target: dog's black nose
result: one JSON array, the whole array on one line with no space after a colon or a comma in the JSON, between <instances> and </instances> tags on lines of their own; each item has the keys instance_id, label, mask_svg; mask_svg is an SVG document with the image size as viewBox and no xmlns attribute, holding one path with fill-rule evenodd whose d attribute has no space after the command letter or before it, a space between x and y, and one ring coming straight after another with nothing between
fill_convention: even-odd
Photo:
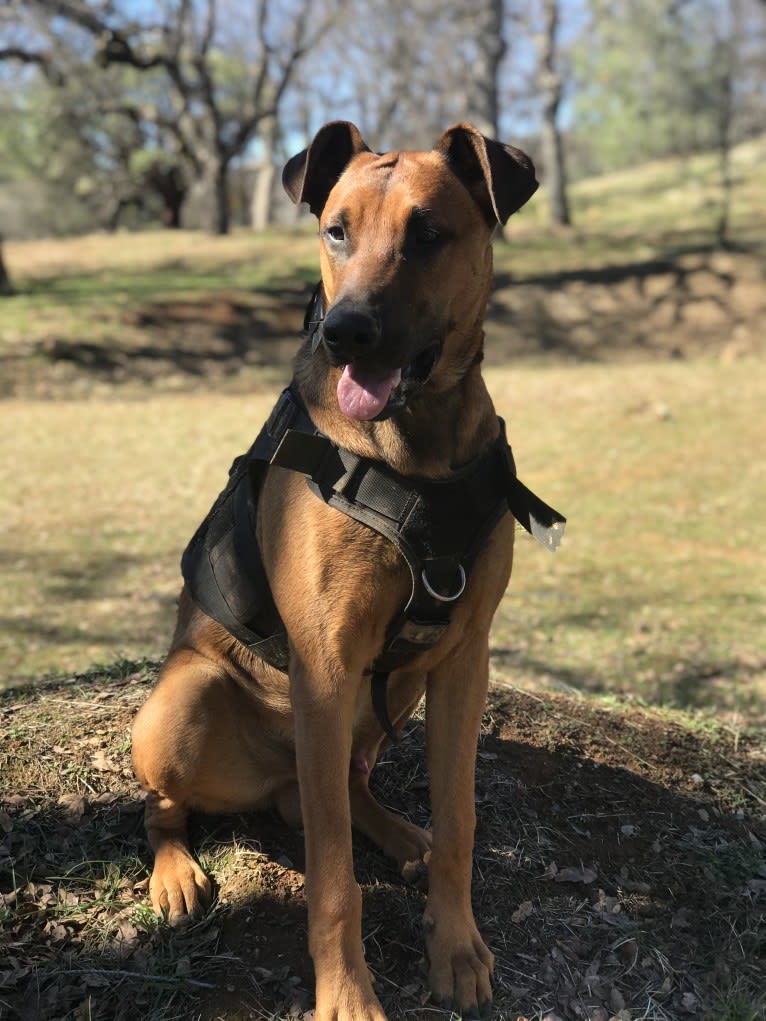
<instances>
[{"instance_id":1,"label":"dog's black nose","mask_svg":"<svg viewBox=\"0 0 766 1021\"><path fill-rule=\"evenodd\" d=\"M329 310L324 320L322 330L325 344L330 352L337 357L350 360L357 356L371 355L379 344L381 337L381 328L378 319L366 308L356 305L340 303Z\"/></svg>"}]
</instances>

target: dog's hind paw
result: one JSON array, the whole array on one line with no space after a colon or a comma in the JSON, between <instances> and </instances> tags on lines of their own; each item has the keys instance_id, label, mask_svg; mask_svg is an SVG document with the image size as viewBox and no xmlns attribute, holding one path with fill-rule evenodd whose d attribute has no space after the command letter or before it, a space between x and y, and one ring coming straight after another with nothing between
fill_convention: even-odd
<instances>
[{"instance_id":1,"label":"dog's hind paw","mask_svg":"<svg viewBox=\"0 0 766 1021\"><path fill-rule=\"evenodd\" d=\"M407 883L415 887L424 891L428 889L428 862L430 855L430 851L427 851L423 857L415 860L405 862L401 869L402 876Z\"/></svg>"}]
</instances>

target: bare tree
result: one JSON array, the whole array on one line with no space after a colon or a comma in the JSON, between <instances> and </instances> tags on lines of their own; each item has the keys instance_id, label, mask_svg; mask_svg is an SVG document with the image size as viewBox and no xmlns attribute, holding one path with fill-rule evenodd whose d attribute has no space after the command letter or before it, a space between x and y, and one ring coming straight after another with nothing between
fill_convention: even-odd
<instances>
[{"instance_id":1,"label":"bare tree","mask_svg":"<svg viewBox=\"0 0 766 1021\"><path fill-rule=\"evenodd\" d=\"M150 15L139 15L131 3L79 0L27 0L24 5L52 19L63 19L90 39L94 59L103 70L123 65L140 72L162 77L167 98L135 103L126 97L121 105L122 112L135 120L148 123L173 139L178 152L204 191L209 230L220 234L228 232L230 220L227 180L232 161L244 152L264 121L277 115L283 95L302 57L322 37L332 23L342 0L332 0L319 11L317 0L296 0L291 4L269 0L255 0L252 24L247 24L239 4L226 11L227 0L182 1L159 8L164 14L158 22Z\"/></svg>"},{"instance_id":2,"label":"bare tree","mask_svg":"<svg viewBox=\"0 0 766 1021\"><path fill-rule=\"evenodd\" d=\"M571 222L567 193L567 183L562 136L558 124L559 112L563 95L563 77L558 65L557 38L559 26L559 0L541 0L541 24L533 36L538 55L537 81L542 97L541 148L544 181L547 187L551 221L554 225L565 226Z\"/></svg>"},{"instance_id":3,"label":"bare tree","mask_svg":"<svg viewBox=\"0 0 766 1021\"><path fill-rule=\"evenodd\" d=\"M384 5L365 0L349 0L348 15L336 32L330 33L304 63L300 73L304 93L310 94L312 102L312 128L333 117L349 118L364 126L365 134L380 147L420 147L434 141L449 123L468 119L488 135L497 136L499 115L498 74L506 52L504 28L505 0L388 0ZM303 119L297 89L291 91L285 112L285 125L299 131ZM342 48L342 62L337 59L339 44Z\"/></svg>"},{"instance_id":4,"label":"bare tree","mask_svg":"<svg viewBox=\"0 0 766 1021\"><path fill-rule=\"evenodd\" d=\"M477 5L468 3L466 12L470 15L473 33L474 53L470 68L466 116L484 135L497 139L499 131L499 107L498 84L500 68L507 49L504 33L505 0L485 0L477 10Z\"/></svg>"}]
</instances>

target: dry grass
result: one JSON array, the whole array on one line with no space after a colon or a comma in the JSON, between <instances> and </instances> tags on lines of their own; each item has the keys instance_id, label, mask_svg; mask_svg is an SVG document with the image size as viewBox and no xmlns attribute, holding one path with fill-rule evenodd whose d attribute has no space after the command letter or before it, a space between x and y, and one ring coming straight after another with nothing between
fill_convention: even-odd
<instances>
[{"instance_id":1,"label":"dry grass","mask_svg":"<svg viewBox=\"0 0 766 1021\"><path fill-rule=\"evenodd\" d=\"M541 686L627 693L653 701L759 717L764 700L766 649L762 594L766 580L761 507L766 499L766 479L756 453L766 445L766 381L757 361L707 362L488 371L488 380L499 410L507 418L521 476L569 517L567 540L559 554L551 558L521 536L514 579L500 610L493 636L495 678ZM267 413L276 391L250 397L209 395L159 396L140 401L14 402L0 405L1 653L7 680L82 670L94 662L161 656L170 634L183 547L224 481L231 459L248 446Z\"/></svg>"}]
</instances>

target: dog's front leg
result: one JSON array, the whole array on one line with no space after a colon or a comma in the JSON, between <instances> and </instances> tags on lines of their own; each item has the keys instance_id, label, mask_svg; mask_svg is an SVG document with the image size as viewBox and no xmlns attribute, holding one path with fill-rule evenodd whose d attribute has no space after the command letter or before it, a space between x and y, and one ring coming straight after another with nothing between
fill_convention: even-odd
<instances>
[{"instance_id":1,"label":"dog's front leg","mask_svg":"<svg viewBox=\"0 0 766 1021\"><path fill-rule=\"evenodd\" d=\"M424 918L427 951L430 963L429 981L436 1002L451 1006L465 1016L477 1016L488 1008L492 1000L491 981L494 961L475 924L471 903L471 881L475 812L474 780L477 739L488 686L488 652L486 637L480 642L465 643L428 676L426 710L428 763L432 798L433 842L429 866L429 892Z\"/></svg>"},{"instance_id":2,"label":"dog's front leg","mask_svg":"<svg viewBox=\"0 0 766 1021\"><path fill-rule=\"evenodd\" d=\"M361 677L348 676L340 666L311 668L301 662L295 650L291 650L290 680L295 722L296 752L306 850L306 890L309 920L309 947L316 973L316 1021L385 1021L385 1016L372 988L361 941L361 891L354 877L348 780L354 710Z\"/></svg>"}]
</instances>

